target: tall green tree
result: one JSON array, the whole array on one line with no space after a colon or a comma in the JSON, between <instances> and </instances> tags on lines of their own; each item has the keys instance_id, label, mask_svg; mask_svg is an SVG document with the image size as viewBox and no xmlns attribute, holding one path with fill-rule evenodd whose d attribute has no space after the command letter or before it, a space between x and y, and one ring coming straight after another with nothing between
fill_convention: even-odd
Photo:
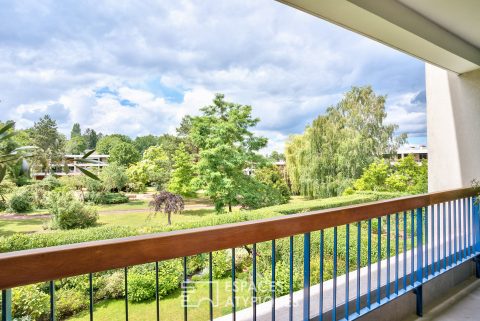
<instances>
[{"instance_id":1,"label":"tall green tree","mask_svg":"<svg viewBox=\"0 0 480 321\"><path fill-rule=\"evenodd\" d=\"M89 149L96 149L97 142L101 139L103 135L101 133L97 133L94 129L87 128L83 136L86 143L86 148Z\"/></svg>"},{"instance_id":2,"label":"tall green tree","mask_svg":"<svg viewBox=\"0 0 480 321\"><path fill-rule=\"evenodd\" d=\"M117 145L121 143L127 143L131 144L132 140L128 136L119 134L113 134L111 135L107 135L103 137L97 142L96 149L99 154L110 154L111 149Z\"/></svg>"},{"instance_id":3,"label":"tall green tree","mask_svg":"<svg viewBox=\"0 0 480 321\"><path fill-rule=\"evenodd\" d=\"M205 191L206 195L214 201L217 211L222 211L227 206L231 212L232 206L238 204L238 193L241 189L243 170L258 158L256 152L267 145L267 139L263 137L256 137L250 129L257 125L260 120L251 116L252 107L225 101L223 94L216 94L212 105L203 107L201 116L192 117L189 135L192 141L200 149L197 167L198 177L196 178L197 186Z\"/></svg>"},{"instance_id":4,"label":"tall green tree","mask_svg":"<svg viewBox=\"0 0 480 321\"><path fill-rule=\"evenodd\" d=\"M149 148L149 147L154 146L159 144L159 139L157 136L151 135L148 135L144 136L140 136L136 137L133 143L141 155L143 155L144 151Z\"/></svg>"},{"instance_id":5,"label":"tall green tree","mask_svg":"<svg viewBox=\"0 0 480 321\"><path fill-rule=\"evenodd\" d=\"M344 95L343 99L336 105L328 108L326 114L316 118L311 125L307 127L304 134L291 137L287 143L285 151L288 171L292 187L292 191L310 197L326 197L339 195L352 184L353 180L361 176L363 170L376 159L388 154L392 154L405 139L405 135L395 136L396 125L385 123L386 116L385 107L385 96L375 94L370 86L364 87L354 87Z\"/></svg>"},{"instance_id":6,"label":"tall green tree","mask_svg":"<svg viewBox=\"0 0 480 321\"><path fill-rule=\"evenodd\" d=\"M195 175L193 159L191 155L187 151L185 146L182 142L179 147L175 153L173 169L171 178L168 186L168 190L173 193L178 194L185 196L191 195L195 193L195 189L192 184L193 179Z\"/></svg>"},{"instance_id":7,"label":"tall green tree","mask_svg":"<svg viewBox=\"0 0 480 321\"><path fill-rule=\"evenodd\" d=\"M124 142L122 142L113 146L113 147L110 151L110 157L109 161L114 162L120 165L124 166L128 166L139 161L141 158L140 154L133 144Z\"/></svg>"},{"instance_id":8,"label":"tall green tree","mask_svg":"<svg viewBox=\"0 0 480 321\"><path fill-rule=\"evenodd\" d=\"M52 164L59 164L62 162L65 150L65 146L66 138L58 130L57 122L48 115L44 115L39 121L35 122L33 127L29 130L32 144L37 147L34 158L34 163L45 173L50 172Z\"/></svg>"},{"instance_id":9,"label":"tall green tree","mask_svg":"<svg viewBox=\"0 0 480 321\"><path fill-rule=\"evenodd\" d=\"M130 181L139 184L156 186L157 190L163 190L171 177L171 163L166 153L161 146L151 146L144 152L142 160L130 166L126 171Z\"/></svg>"},{"instance_id":10,"label":"tall green tree","mask_svg":"<svg viewBox=\"0 0 480 321\"><path fill-rule=\"evenodd\" d=\"M82 135L81 130L80 124L78 123L74 123L72 128L70 137L71 139L75 137L80 137Z\"/></svg>"},{"instance_id":11,"label":"tall green tree","mask_svg":"<svg viewBox=\"0 0 480 321\"><path fill-rule=\"evenodd\" d=\"M87 148L87 144L85 139L84 136L73 136L66 144L65 150L67 154L74 154L78 155L84 153Z\"/></svg>"}]
</instances>

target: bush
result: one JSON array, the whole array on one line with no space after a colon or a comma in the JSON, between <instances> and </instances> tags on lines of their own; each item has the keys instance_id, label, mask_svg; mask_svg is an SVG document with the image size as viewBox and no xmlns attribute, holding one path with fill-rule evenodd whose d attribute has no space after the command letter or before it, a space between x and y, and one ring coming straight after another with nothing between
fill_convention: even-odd
<instances>
[{"instance_id":1,"label":"bush","mask_svg":"<svg viewBox=\"0 0 480 321\"><path fill-rule=\"evenodd\" d=\"M155 284L155 271L148 271L141 273L129 273L128 278L128 299L132 302L140 302L150 300L155 298L155 293L156 289Z\"/></svg>"},{"instance_id":2,"label":"bush","mask_svg":"<svg viewBox=\"0 0 480 321\"><path fill-rule=\"evenodd\" d=\"M38 321L47 320L49 312L49 295L41 291L38 286L34 285L29 285L27 286L20 287L12 289L12 314L14 318L18 318L29 317L34 320Z\"/></svg>"},{"instance_id":3,"label":"bush","mask_svg":"<svg viewBox=\"0 0 480 321\"><path fill-rule=\"evenodd\" d=\"M123 297L125 295L124 288L124 273L120 271L117 271L109 275L106 275L100 279L104 281L102 281L95 295L97 299L115 299Z\"/></svg>"},{"instance_id":4,"label":"bush","mask_svg":"<svg viewBox=\"0 0 480 321\"><path fill-rule=\"evenodd\" d=\"M85 294L75 289L61 288L56 293L56 305L57 317L61 320L85 309L88 305L88 299Z\"/></svg>"},{"instance_id":5,"label":"bush","mask_svg":"<svg viewBox=\"0 0 480 321\"><path fill-rule=\"evenodd\" d=\"M85 196L85 201L89 201L94 203L97 204L117 204L128 203L129 200L127 196L123 194L119 193L101 192L90 192Z\"/></svg>"},{"instance_id":6,"label":"bush","mask_svg":"<svg viewBox=\"0 0 480 321\"><path fill-rule=\"evenodd\" d=\"M8 202L8 207L9 211L17 213L21 213L26 212L33 209L33 204L34 198L30 190L26 187L21 187L16 190L10 198Z\"/></svg>"},{"instance_id":7,"label":"bush","mask_svg":"<svg viewBox=\"0 0 480 321\"><path fill-rule=\"evenodd\" d=\"M109 192L118 192L124 189L128 181L128 177L126 173L126 168L117 164L117 163L113 162L103 169L99 176L100 177L102 186L104 191Z\"/></svg>"},{"instance_id":8,"label":"bush","mask_svg":"<svg viewBox=\"0 0 480 321\"><path fill-rule=\"evenodd\" d=\"M23 187L26 188L32 196L33 207L38 208L45 208L47 200L48 190L46 189L41 185L37 183L38 184L34 184Z\"/></svg>"},{"instance_id":9,"label":"bush","mask_svg":"<svg viewBox=\"0 0 480 321\"><path fill-rule=\"evenodd\" d=\"M49 175L42 180L35 184L33 185L38 185L42 187L44 190L48 191L52 191L62 185L59 179L52 175Z\"/></svg>"},{"instance_id":10,"label":"bush","mask_svg":"<svg viewBox=\"0 0 480 321\"><path fill-rule=\"evenodd\" d=\"M49 197L48 204L48 208L52 216L52 227L55 228L65 229L84 228L94 226L98 218L98 213L93 207L86 206L75 198L71 192L52 192Z\"/></svg>"}]
</instances>

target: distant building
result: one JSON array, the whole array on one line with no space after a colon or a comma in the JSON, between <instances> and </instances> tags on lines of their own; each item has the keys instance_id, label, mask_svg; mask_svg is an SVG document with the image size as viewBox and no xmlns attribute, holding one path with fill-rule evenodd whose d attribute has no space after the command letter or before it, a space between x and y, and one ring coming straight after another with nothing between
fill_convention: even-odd
<instances>
[{"instance_id":1,"label":"distant building","mask_svg":"<svg viewBox=\"0 0 480 321\"><path fill-rule=\"evenodd\" d=\"M428 153L427 146L423 145L404 145L397 150L397 160L399 160L412 154L416 162L420 162L428 159Z\"/></svg>"},{"instance_id":2,"label":"distant building","mask_svg":"<svg viewBox=\"0 0 480 321\"><path fill-rule=\"evenodd\" d=\"M32 178L36 180L42 180L46 175L53 174L56 176L70 176L82 174L78 167L84 168L94 173L99 173L102 168L108 166L108 161L109 155L103 155L93 154L86 158L89 160L92 160L98 163L87 163L79 162L77 161L83 157L83 155L68 154L63 156L67 161L63 164L58 164L52 165L51 172L46 174L41 172L32 173Z\"/></svg>"}]
</instances>

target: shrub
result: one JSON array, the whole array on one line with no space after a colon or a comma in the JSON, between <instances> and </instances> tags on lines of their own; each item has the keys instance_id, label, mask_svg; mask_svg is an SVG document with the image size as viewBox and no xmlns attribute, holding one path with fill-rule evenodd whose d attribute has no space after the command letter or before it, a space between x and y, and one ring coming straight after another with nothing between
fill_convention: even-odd
<instances>
[{"instance_id":1,"label":"shrub","mask_svg":"<svg viewBox=\"0 0 480 321\"><path fill-rule=\"evenodd\" d=\"M226 276L230 273L231 269L231 258L228 257L227 252L228 251L223 250L219 251L213 252L212 257L213 262L212 271L212 277L215 279L220 279Z\"/></svg>"},{"instance_id":2,"label":"shrub","mask_svg":"<svg viewBox=\"0 0 480 321\"><path fill-rule=\"evenodd\" d=\"M88 306L88 300L86 296L81 292L75 289L61 288L56 293L56 307L57 315L61 320L65 318L83 310Z\"/></svg>"},{"instance_id":3,"label":"shrub","mask_svg":"<svg viewBox=\"0 0 480 321\"><path fill-rule=\"evenodd\" d=\"M47 191L51 191L61 186L62 185L59 179L52 175L49 175L36 184L33 185L38 185L42 187L43 189Z\"/></svg>"},{"instance_id":4,"label":"shrub","mask_svg":"<svg viewBox=\"0 0 480 321\"><path fill-rule=\"evenodd\" d=\"M43 187L42 185L38 184L33 184L23 187L28 190L32 197L33 207L38 208L45 208L47 200L48 190Z\"/></svg>"},{"instance_id":5,"label":"shrub","mask_svg":"<svg viewBox=\"0 0 480 321\"><path fill-rule=\"evenodd\" d=\"M146 271L142 273L129 273L128 278L128 299L132 302L140 302L149 300L155 298L155 293L156 289L155 284L155 271Z\"/></svg>"},{"instance_id":6,"label":"shrub","mask_svg":"<svg viewBox=\"0 0 480 321\"><path fill-rule=\"evenodd\" d=\"M117 163L113 162L103 169L99 176L100 177L102 186L104 191L109 192L114 191L118 192L124 189L128 181L128 177L126 173L126 168L117 164Z\"/></svg>"},{"instance_id":7,"label":"shrub","mask_svg":"<svg viewBox=\"0 0 480 321\"><path fill-rule=\"evenodd\" d=\"M8 207L10 211L17 213L22 213L27 211L32 210L34 198L30 190L26 187L21 187L16 190L10 198L8 202Z\"/></svg>"},{"instance_id":8,"label":"shrub","mask_svg":"<svg viewBox=\"0 0 480 321\"><path fill-rule=\"evenodd\" d=\"M104 299L115 299L123 297L125 295L124 288L124 273L120 271L116 271L111 274L106 275L98 279L102 280L99 285L98 289L95 293L95 297L99 300Z\"/></svg>"},{"instance_id":9,"label":"shrub","mask_svg":"<svg viewBox=\"0 0 480 321\"><path fill-rule=\"evenodd\" d=\"M52 192L49 197L48 204L48 208L52 216L52 227L55 228L65 229L84 228L94 226L98 218L98 212L93 208L85 205L76 199L71 192Z\"/></svg>"},{"instance_id":10,"label":"shrub","mask_svg":"<svg viewBox=\"0 0 480 321\"><path fill-rule=\"evenodd\" d=\"M128 203L129 200L127 196L123 194L119 193L101 192L91 192L86 195L85 200L85 201L89 201L94 203L97 204L117 204Z\"/></svg>"},{"instance_id":11,"label":"shrub","mask_svg":"<svg viewBox=\"0 0 480 321\"><path fill-rule=\"evenodd\" d=\"M45 293L40 290L38 286L34 285L30 285L26 286L20 287L12 289L12 314L14 318L18 318L29 317L35 320L41 321L48 319L49 309L49 296Z\"/></svg>"}]
</instances>

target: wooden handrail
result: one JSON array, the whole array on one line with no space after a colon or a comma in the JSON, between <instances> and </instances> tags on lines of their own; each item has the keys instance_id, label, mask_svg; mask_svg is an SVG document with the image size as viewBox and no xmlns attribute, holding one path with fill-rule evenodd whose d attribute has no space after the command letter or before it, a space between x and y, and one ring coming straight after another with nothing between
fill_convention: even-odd
<instances>
[{"instance_id":1,"label":"wooden handrail","mask_svg":"<svg viewBox=\"0 0 480 321\"><path fill-rule=\"evenodd\" d=\"M477 195L473 188L459 189L368 203L266 219L177 231L90 242L5 253L0 254L0 289L4 289L24 285L78 275L181 257L252 244L343 225L395 213Z\"/></svg>"}]
</instances>

